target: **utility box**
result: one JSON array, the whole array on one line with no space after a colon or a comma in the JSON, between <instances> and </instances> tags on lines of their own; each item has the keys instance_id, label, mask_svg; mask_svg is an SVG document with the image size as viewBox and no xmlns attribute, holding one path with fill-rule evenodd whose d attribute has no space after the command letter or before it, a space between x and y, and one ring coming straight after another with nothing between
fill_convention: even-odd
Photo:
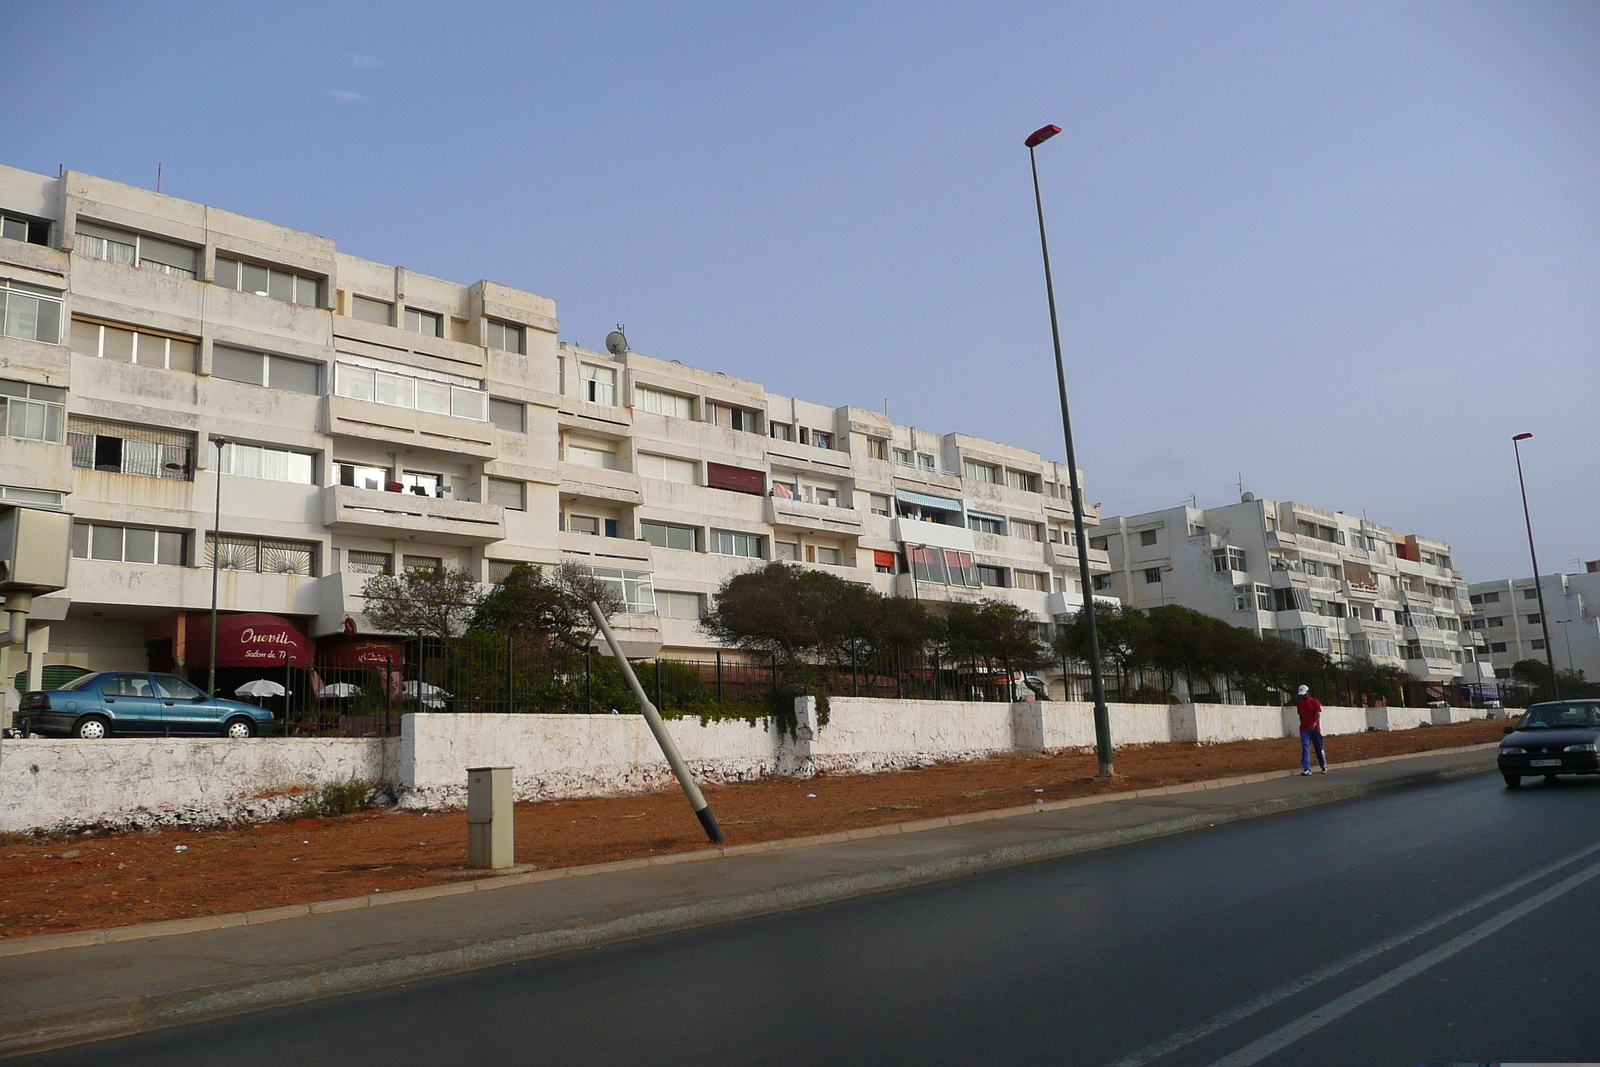
<instances>
[{"instance_id":1,"label":"utility box","mask_svg":"<svg viewBox=\"0 0 1600 1067\"><path fill-rule=\"evenodd\" d=\"M68 586L67 572L70 553L73 517L67 513L20 507L0 507L0 592L42 594L58 591Z\"/></svg>"},{"instance_id":2,"label":"utility box","mask_svg":"<svg viewBox=\"0 0 1600 1067\"><path fill-rule=\"evenodd\" d=\"M514 865L512 767L488 767L468 769L468 867L500 870Z\"/></svg>"}]
</instances>

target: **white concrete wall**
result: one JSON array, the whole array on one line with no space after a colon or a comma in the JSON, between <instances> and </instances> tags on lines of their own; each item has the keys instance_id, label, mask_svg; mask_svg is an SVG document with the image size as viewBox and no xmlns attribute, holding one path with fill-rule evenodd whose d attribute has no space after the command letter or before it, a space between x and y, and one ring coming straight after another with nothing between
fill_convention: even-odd
<instances>
[{"instance_id":1,"label":"white concrete wall","mask_svg":"<svg viewBox=\"0 0 1600 1067\"><path fill-rule=\"evenodd\" d=\"M95 741L42 739L4 742L0 749L0 832L56 831L96 826L123 828L256 821L276 818L297 809L309 791L358 778L380 781L386 777L383 739L162 739L158 738Z\"/></svg>"},{"instance_id":2,"label":"white concrete wall","mask_svg":"<svg viewBox=\"0 0 1600 1067\"><path fill-rule=\"evenodd\" d=\"M1382 731L1410 729L1425 724L1432 725L1432 710L1427 708L1387 707L1365 709L1368 728Z\"/></svg>"}]
</instances>

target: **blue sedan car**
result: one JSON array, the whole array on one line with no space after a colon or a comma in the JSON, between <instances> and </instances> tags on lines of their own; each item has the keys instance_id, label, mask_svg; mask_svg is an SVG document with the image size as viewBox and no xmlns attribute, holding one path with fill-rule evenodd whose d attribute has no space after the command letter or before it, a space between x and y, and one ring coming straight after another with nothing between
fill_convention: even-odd
<instances>
[{"instance_id":1,"label":"blue sedan car","mask_svg":"<svg viewBox=\"0 0 1600 1067\"><path fill-rule=\"evenodd\" d=\"M270 711L247 703L212 697L176 675L144 672L104 672L85 675L56 690L27 692L20 701L19 715L26 731L49 737L100 739L115 736L187 734L248 738L272 726L276 720Z\"/></svg>"}]
</instances>

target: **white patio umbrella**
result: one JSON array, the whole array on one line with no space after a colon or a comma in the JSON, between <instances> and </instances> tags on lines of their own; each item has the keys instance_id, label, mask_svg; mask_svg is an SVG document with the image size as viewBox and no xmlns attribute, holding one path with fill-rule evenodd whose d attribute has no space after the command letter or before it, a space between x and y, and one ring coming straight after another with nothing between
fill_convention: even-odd
<instances>
[{"instance_id":1,"label":"white patio umbrella","mask_svg":"<svg viewBox=\"0 0 1600 1067\"><path fill-rule=\"evenodd\" d=\"M350 697L362 694L363 690L359 686L345 682L337 682L326 685L319 694L319 698L339 698Z\"/></svg>"},{"instance_id":2,"label":"white patio umbrella","mask_svg":"<svg viewBox=\"0 0 1600 1067\"><path fill-rule=\"evenodd\" d=\"M236 696L258 698L280 696L285 695L286 691L285 687L280 683L265 679L256 679L243 684L235 690Z\"/></svg>"},{"instance_id":3,"label":"white patio umbrella","mask_svg":"<svg viewBox=\"0 0 1600 1067\"><path fill-rule=\"evenodd\" d=\"M453 695L430 683L421 683L422 706L436 708L443 707L445 702L441 698ZM418 687L419 683L415 680L409 680L403 685L402 693L405 698L415 699L418 695Z\"/></svg>"}]
</instances>

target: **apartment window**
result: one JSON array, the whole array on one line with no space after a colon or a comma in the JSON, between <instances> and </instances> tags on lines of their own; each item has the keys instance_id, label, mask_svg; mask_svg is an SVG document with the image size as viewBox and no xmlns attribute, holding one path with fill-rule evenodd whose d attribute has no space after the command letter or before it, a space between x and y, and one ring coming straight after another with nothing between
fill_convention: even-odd
<instances>
[{"instance_id":1,"label":"apartment window","mask_svg":"<svg viewBox=\"0 0 1600 1067\"><path fill-rule=\"evenodd\" d=\"M1242 572L1247 570L1245 550L1228 547L1221 549L1216 549L1212 551L1214 568L1217 573L1227 573L1231 571L1237 571Z\"/></svg>"},{"instance_id":2,"label":"apartment window","mask_svg":"<svg viewBox=\"0 0 1600 1067\"><path fill-rule=\"evenodd\" d=\"M443 315L408 306L404 310L403 326L407 331L438 338L443 337Z\"/></svg>"},{"instance_id":3,"label":"apartment window","mask_svg":"<svg viewBox=\"0 0 1600 1067\"><path fill-rule=\"evenodd\" d=\"M1498 603L1500 599L1500 592L1484 592L1481 597L1481 603L1486 604Z\"/></svg>"},{"instance_id":4,"label":"apartment window","mask_svg":"<svg viewBox=\"0 0 1600 1067\"><path fill-rule=\"evenodd\" d=\"M693 419L694 403L691 397L636 385L634 393L634 406L646 412L684 419Z\"/></svg>"},{"instance_id":5,"label":"apartment window","mask_svg":"<svg viewBox=\"0 0 1600 1067\"><path fill-rule=\"evenodd\" d=\"M63 305L60 292L0 278L0 335L52 344L59 344Z\"/></svg>"},{"instance_id":6,"label":"apartment window","mask_svg":"<svg viewBox=\"0 0 1600 1067\"><path fill-rule=\"evenodd\" d=\"M1014 470L1007 470L1008 485L1013 489L1037 494L1040 490L1040 476L1033 473Z\"/></svg>"},{"instance_id":7,"label":"apartment window","mask_svg":"<svg viewBox=\"0 0 1600 1067\"><path fill-rule=\"evenodd\" d=\"M781 561L790 562L796 562L800 560L799 542L776 541L774 548L774 558Z\"/></svg>"},{"instance_id":8,"label":"apartment window","mask_svg":"<svg viewBox=\"0 0 1600 1067\"><path fill-rule=\"evenodd\" d=\"M834 445L834 437L832 433L815 430L811 430L811 446L821 449L833 449Z\"/></svg>"},{"instance_id":9,"label":"apartment window","mask_svg":"<svg viewBox=\"0 0 1600 1067\"><path fill-rule=\"evenodd\" d=\"M1108 551L1108 537L1096 537L1090 539L1089 545L1091 549L1102 551Z\"/></svg>"},{"instance_id":10,"label":"apartment window","mask_svg":"<svg viewBox=\"0 0 1600 1067\"><path fill-rule=\"evenodd\" d=\"M400 479L401 491L409 494L437 499L442 498L444 494L444 479L442 475L434 472L403 470Z\"/></svg>"},{"instance_id":11,"label":"apartment window","mask_svg":"<svg viewBox=\"0 0 1600 1067\"><path fill-rule=\"evenodd\" d=\"M869 494L869 509L872 514L886 517L891 516L891 502L889 496L878 494Z\"/></svg>"},{"instance_id":12,"label":"apartment window","mask_svg":"<svg viewBox=\"0 0 1600 1067\"><path fill-rule=\"evenodd\" d=\"M440 574L443 570L443 558L437 557L405 554L402 559L404 570L408 572L415 571L433 574Z\"/></svg>"},{"instance_id":13,"label":"apartment window","mask_svg":"<svg viewBox=\"0 0 1600 1067\"><path fill-rule=\"evenodd\" d=\"M1161 582L1161 567L1143 569L1143 576L1146 584L1157 584Z\"/></svg>"},{"instance_id":14,"label":"apartment window","mask_svg":"<svg viewBox=\"0 0 1600 1067\"><path fill-rule=\"evenodd\" d=\"M974 531L1003 536L1007 533L1007 522L1004 517L968 512L968 527Z\"/></svg>"},{"instance_id":15,"label":"apartment window","mask_svg":"<svg viewBox=\"0 0 1600 1067\"><path fill-rule=\"evenodd\" d=\"M488 477L487 481L486 500L488 504L512 510L522 511L526 510L525 491L525 483L519 480L513 480L494 477Z\"/></svg>"},{"instance_id":16,"label":"apartment window","mask_svg":"<svg viewBox=\"0 0 1600 1067\"><path fill-rule=\"evenodd\" d=\"M1536 599L1538 595L1538 592L1536 588L1527 588L1522 590L1522 595L1524 599L1531 600Z\"/></svg>"},{"instance_id":17,"label":"apartment window","mask_svg":"<svg viewBox=\"0 0 1600 1067\"><path fill-rule=\"evenodd\" d=\"M1075 533L1063 526L1053 525L1049 528L1048 535L1050 543L1068 546L1076 546L1077 542Z\"/></svg>"},{"instance_id":18,"label":"apartment window","mask_svg":"<svg viewBox=\"0 0 1600 1067\"><path fill-rule=\"evenodd\" d=\"M751 558L765 558L763 547L763 539L760 535L718 530L712 530L710 534L710 551L715 554L719 554Z\"/></svg>"},{"instance_id":19,"label":"apartment window","mask_svg":"<svg viewBox=\"0 0 1600 1067\"><path fill-rule=\"evenodd\" d=\"M980 586L1002 588L1007 585L1005 578L1006 574L1005 569L1001 567L985 565L976 565L975 569Z\"/></svg>"},{"instance_id":20,"label":"apartment window","mask_svg":"<svg viewBox=\"0 0 1600 1067\"><path fill-rule=\"evenodd\" d=\"M393 324L393 311L394 307L393 303L353 294L350 305L351 317L367 323L388 326Z\"/></svg>"},{"instance_id":21,"label":"apartment window","mask_svg":"<svg viewBox=\"0 0 1600 1067\"><path fill-rule=\"evenodd\" d=\"M490 421L498 428L506 432L526 433L526 406L519 402L491 397L489 401L489 411Z\"/></svg>"},{"instance_id":22,"label":"apartment window","mask_svg":"<svg viewBox=\"0 0 1600 1067\"><path fill-rule=\"evenodd\" d=\"M146 270L192 279L196 278L197 249L145 235L80 221L77 226L76 251L91 258L133 266Z\"/></svg>"},{"instance_id":23,"label":"apartment window","mask_svg":"<svg viewBox=\"0 0 1600 1067\"><path fill-rule=\"evenodd\" d=\"M740 432L760 433L760 414L756 411L718 403L707 402L706 407L706 422Z\"/></svg>"},{"instance_id":24,"label":"apartment window","mask_svg":"<svg viewBox=\"0 0 1600 1067\"><path fill-rule=\"evenodd\" d=\"M222 473L309 485L316 484L314 472L315 456L306 453L230 442L223 446L220 469Z\"/></svg>"},{"instance_id":25,"label":"apartment window","mask_svg":"<svg viewBox=\"0 0 1600 1067\"><path fill-rule=\"evenodd\" d=\"M1542 620L1542 615L1538 613L1531 613L1526 616L1526 619L1529 624L1540 624Z\"/></svg>"},{"instance_id":26,"label":"apartment window","mask_svg":"<svg viewBox=\"0 0 1600 1067\"><path fill-rule=\"evenodd\" d=\"M974 481L992 484L998 484L1001 480L1000 467L968 459L964 461L963 469L966 478Z\"/></svg>"},{"instance_id":27,"label":"apartment window","mask_svg":"<svg viewBox=\"0 0 1600 1067\"><path fill-rule=\"evenodd\" d=\"M392 475L391 469L341 462L336 464L338 484L370 490L383 491L387 489Z\"/></svg>"},{"instance_id":28,"label":"apartment window","mask_svg":"<svg viewBox=\"0 0 1600 1067\"><path fill-rule=\"evenodd\" d=\"M83 559L182 566L187 562L187 533L143 527L81 522L75 522L73 528L72 554L74 558Z\"/></svg>"},{"instance_id":29,"label":"apartment window","mask_svg":"<svg viewBox=\"0 0 1600 1067\"><path fill-rule=\"evenodd\" d=\"M807 545L808 561L822 564L838 566L841 562L841 553L838 548L818 545Z\"/></svg>"},{"instance_id":30,"label":"apartment window","mask_svg":"<svg viewBox=\"0 0 1600 1067\"><path fill-rule=\"evenodd\" d=\"M701 618L703 601L700 594L693 593L657 590L655 594L657 612L660 616L668 618L697 620Z\"/></svg>"},{"instance_id":31,"label":"apartment window","mask_svg":"<svg viewBox=\"0 0 1600 1067\"><path fill-rule=\"evenodd\" d=\"M67 418L65 410L66 388L55 387L0 379L0 436L61 444L65 439Z\"/></svg>"},{"instance_id":32,"label":"apartment window","mask_svg":"<svg viewBox=\"0 0 1600 1067\"><path fill-rule=\"evenodd\" d=\"M491 319L485 321L485 338L487 347L521 355L526 355L525 338L525 330L523 326Z\"/></svg>"},{"instance_id":33,"label":"apartment window","mask_svg":"<svg viewBox=\"0 0 1600 1067\"><path fill-rule=\"evenodd\" d=\"M793 424L769 421L768 428L769 435L772 439L792 442L794 438L794 429Z\"/></svg>"},{"instance_id":34,"label":"apartment window","mask_svg":"<svg viewBox=\"0 0 1600 1067\"><path fill-rule=\"evenodd\" d=\"M276 266L267 266L220 255L216 257L213 283L225 288L242 291L315 308L322 307L323 280L318 277L302 274Z\"/></svg>"},{"instance_id":35,"label":"apartment window","mask_svg":"<svg viewBox=\"0 0 1600 1067\"><path fill-rule=\"evenodd\" d=\"M495 585L502 584L521 561L486 559L488 583Z\"/></svg>"},{"instance_id":36,"label":"apartment window","mask_svg":"<svg viewBox=\"0 0 1600 1067\"><path fill-rule=\"evenodd\" d=\"M602 527L602 521L600 517L573 513L568 515L566 523L567 532L589 536L600 536Z\"/></svg>"},{"instance_id":37,"label":"apartment window","mask_svg":"<svg viewBox=\"0 0 1600 1067\"><path fill-rule=\"evenodd\" d=\"M2 213L0 217L0 237L43 246L49 246L49 236L51 225L50 221L34 219L10 213Z\"/></svg>"},{"instance_id":38,"label":"apartment window","mask_svg":"<svg viewBox=\"0 0 1600 1067\"><path fill-rule=\"evenodd\" d=\"M335 395L422 411L483 421L489 418L489 396L481 390L434 380L413 377L340 362L336 366Z\"/></svg>"},{"instance_id":39,"label":"apartment window","mask_svg":"<svg viewBox=\"0 0 1600 1067\"><path fill-rule=\"evenodd\" d=\"M71 335L71 348L76 353L85 356L193 373L197 363L198 341L154 333L140 329L73 319Z\"/></svg>"},{"instance_id":40,"label":"apartment window","mask_svg":"<svg viewBox=\"0 0 1600 1067\"><path fill-rule=\"evenodd\" d=\"M697 550L697 528L649 521L640 521L641 536L655 547L691 551Z\"/></svg>"},{"instance_id":41,"label":"apartment window","mask_svg":"<svg viewBox=\"0 0 1600 1067\"><path fill-rule=\"evenodd\" d=\"M1249 587L1235 587L1235 610L1239 612L1245 612L1251 610L1251 599Z\"/></svg>"},{"instance_id":42,"label":"apartment window","mask_svg":"<svg viewBox=\"0 0 1600 1067\"><path fill-rule=\"evenodd\" d=\"M1013 574L1014 578L1014 587L1021 590L1042 591L1047 591L1047 577L1044 573L1021 570L1015 570Z\"/></svg>"},{"instance_id":43,"label":"apartment window","mask_svg":"<svg viewBox=\"0 0 1600 1067\"><path fill-rule=\"evenodd\" d=\"M1041 542L1043 537L1039 524L1020 520L1011 520L1010 525L1011 536L1018 539Z\"/></svg>"},{"instance_id":44,"label":"apartment window","mask_svg":"<svg viewBox=\"0 0 1600 1067\"><path fill-rule=\"evenodd\" d=\"M1092 583L1094 591L1109 591L1112 587L1112 577L1108 574L1098 574L1092 576Z\"/></svg>"},{"instance_id":45,"label":"apartment window","mask_svg":"<svg viewBox=\"0 0 1600 1067\"><path fill-rule=\"evenodd\" d=\"M63 506L63 494L58 492L6 486L0 486L0 501L27 507L55 510L61 510Z\"/></svg>"},{"instance_id":46,"label":"apartment window","mask_svg":"<svg viewBox=\"0 0 1600 1067\"><path fill-rule=\"evenodd\" d=\"M191 480L194 435L188 432L120 423L72 414L67 420L66 443L72 448L72 464L76 468L173 480Z\"/></svg>"},{"instance_id":47,"label":"apartment window","mask_svg":"<svg viewBox=\"0 0 1600 1067\"><path fill-rule=\"evenodd\" d=\"M887 460L888 456L887 449L887 442L882 439L867 437L866 442L866 450L867 458L875 460Z\"/></svg>"},{"instance_id":48,"label":"apartment window","mask_svg":"<svg viewBox=\"0 0 1600 1067\"><path fill-rule=\"evenodd\" d=\"M1541 651L1545 649L1545 642L1541 639L1535 639L1531 641L1531 648L1536 651Z\"/></svg>"},{"instance_id":49,"label":"apartment window","mask_svg":"<svg viewBox=\"0 0 1600 1067\"><path fill-rule=\"evenodd\" d=\"M696 484L696 471L694 462L677 458L648 453L639 453L637 457L637 473L642 476L680 484L691 485Z\"/></svg>"},{"instance_id":50,"label":"apartment window","mask_svg":"<svg viewBox=\"0 0 1600 1067\"><path fill-rule=\"evenodd\" d=\"M1259 610L1273 610L1274 601L1271 586L1258 584L1254 585L1256 605Z\"/></svg>"},{"instance_id":51,"label":"apartment window","mask_svg":"<svg viewBox=\"0 0 1600 1067\"><path fill-rule=\"evenodd\" d=\"M373 575L389 575L393 573L393 554L355 550L349 550L346 554L346 563L345 570L350 573Z\"/></svg>"},{"instance_id":52,"label":"apartment window","mask_svg":"<svg viewBox=\"0 0 1600 1067\"><path fill-rule=\"evenodd\" d=\"M616 454L612 443L584 438L580 439L569 437L564 442L564 461L575 465L603 469L616 469Z\"/></svg>"},{"instance_id":53,"label":"apartment window","mask_svg":"<svg viewBox=\"0 0 1600 1067\"><path fill-rule=\"evenodd\" d=\"M317 543L224 534L219 537L207 533L205 566L215 565L222 570L279 574L317 577Z\"/></svg>"},{"instance_id":54,"label":"apartment window","mask_svg":"<svg viewBox=\"0 0 1600 1067\"><path fill-rule=\"evenodd\" d=\"M876 573L888 574L892 575L898 573L900 569L898 565L898 554L892 551L874 550L873 554L874 560L874 568Z\"/></svg>"},{"instance_id":55,"label":"apartment window","mask_svg":"<svg viewBox=\"0 0 1600 1067\"><path fill-rule=\"evenodd\" d=\"M1505 653L1507 650L1507 644L1503 642L1497 642L1489 644L1489 649L1491 653Z\"/></svg>"},{"instance_id":56,"label":"apartment window","mask_svg":"<svg viewBox=\"0 0 1600 1067\"><path fill-rule=\"evenodd\" d=\"M1487 626L1491 628L1502 628L1505 624L1504 617L1491 617L1487 619Z\"/></svg>"},{"instance_id":57,"label":"apartment window","mask_svg":"<svg viewBox=\"0 0 1600 1067\"><path fill-rule=\"evenodd\" d=\"M893 462L900 465L909 466L914 466L916 462L912 450L896 448L892 450Z\"/></svg>"},{"instance_id":58,"label":"apartment window","mask_svg":"<svg viewBox=\"0 0 1600 1067\"><path fill-rule=\"evenodd\" d=\"M320 395L320 363L219 344L214 344L211 371L212 376L236 382L309 395Z\"/></svg>"},{"instance_id":59,"label":"apartment window","mask_svg":"<svg viewBox=\"0 0 1600 1067\"><path fill-rule=\"evenodd\" d=\"M1158 531L1153 530L1144 530L1139 532L1140 544L1143 546L1155 546L1158 542Z\"/></svg>"},{"instance_id":60,"label":"apartment window","mask_svg":"<svg viewBox=\"0 0 1600 1067\"><path fill-rule=\"evenodd\" d=\"M587 402L608 406L616 406L616 387L617 379L615 369L580 363L579 367L580 385L580 398Z\"/></svg>"}]
</instances>

